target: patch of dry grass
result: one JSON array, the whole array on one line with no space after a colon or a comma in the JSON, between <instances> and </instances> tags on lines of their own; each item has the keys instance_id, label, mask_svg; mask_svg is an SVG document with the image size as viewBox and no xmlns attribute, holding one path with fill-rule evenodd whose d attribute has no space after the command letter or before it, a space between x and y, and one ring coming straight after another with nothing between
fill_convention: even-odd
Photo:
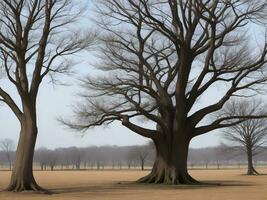
<instances>
[{"instance_id":1,"label":"patch of dry grass","mask_svg":"<svg viewBox=\"0 0 267 200\"><path fill-rule=\"evenodd\" d=\"M65 171L43 172L35 172L36 179L41 186L50 190L55 194L49 195L26 193L21 194L2 192L0 194L0 200L75 200L86 200L90 199L99 200L145 200L149 199L158 200L164 199L169 200L219 200L267 200L267 176L243 176L244 170L229 170L195 170L191 171L192 176L207 183L220 183L220 186L211 184L211 185L194 186L142 185L135 184L134 181L149 172L131 171ZM0 172L0 189L3 189L8 183L10 176L10 172ZM263 169L259 172L267 173L267 169Z\"/></svg>"}]
</instances>

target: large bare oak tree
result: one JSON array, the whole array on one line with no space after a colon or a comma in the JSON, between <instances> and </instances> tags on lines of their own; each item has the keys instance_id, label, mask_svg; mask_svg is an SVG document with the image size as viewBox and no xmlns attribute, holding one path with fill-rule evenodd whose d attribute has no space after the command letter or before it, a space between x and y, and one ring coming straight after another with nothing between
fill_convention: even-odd
<instances>
[{"instance_id":1,"label":"large bare oak tree","mask_svg":"<svg viewBox=\"0 0 267 200\"><path fill-rule=\"evenodd\" d=\"M96 2L98 15L97 22L101 31L99 35L101 42L99 57L100 62L96 64L99 73L99 77L87 77L82 82L84 102L77 105L76 120L64 122L74 129L82 130L116 121L121 121L122 125L142 136L152 139L156 145L157 157L151 173L138 181L148 183L191 184L198 182L188 174L187 165L188 148L191 139L219 128L229 127L242 121L239 115L218 117L208 124L208 117L221 110L232 97L242 97L247 91L250 96L266 81L267 44L264 35L257 37L259 45L251 44L250 40L254 38L250 31L250 27L262 27L262 23L266 22L266 10L267 4L265 0L247 1L231 0L227 1L223 0L137 0L101 0ZM207 98L219 86L220 98L202 106L196 103L203 98ZM234 119L229 123L229 119Z\"/></svg>"},{"instance_id":2,"label":"large bare oak tree","mask_svg":"<svg viewBox=\"0 0 267 200\"><path fill-rule=\"evenodd\" d=\"M73 63L65 57L86 49L92 43L92 37L81 32L76 32L72 25L83 13L83 9L72 0L1 0L0 5L0 59L1 69L6 78L0 86L0 100L7 104L16 116L20 123L21 129L19 141L17 149L15 162L10 184L7 189L12 191L37 190L41 189L37 184L33 176L32 169L33 155L38 131L37 126L37 120L36 105L38 93L41 84L45 77L63 73L67 73ZM16 91L18 96L11 95ZM20 102L15 100L20 98ZM16 88L11 91L10 88Z\"/></svg>"},{"instance_id":3,"label":"large bare oak tree","mask_svg":"<svg viewBox=\"0 0 267 200\"><path fill-rule=\"evenodd\" d=\"M255 175L260 174L256 170L253 165L253 157L265 150L267 142L267 126L266 119L244 119L243 122L227 128L223 131L224 133L224 137L227 141L231 143L230 150L235 150L243 152L247 155L247 165L248 163L247 171L247 175ZM266 104L258 100L253 101L233 102L226 107L227 111L224 113L228 113L228 115L239 115L243 116L252 115L261 115L266 112Z\"/></svg>"}]
</instances>

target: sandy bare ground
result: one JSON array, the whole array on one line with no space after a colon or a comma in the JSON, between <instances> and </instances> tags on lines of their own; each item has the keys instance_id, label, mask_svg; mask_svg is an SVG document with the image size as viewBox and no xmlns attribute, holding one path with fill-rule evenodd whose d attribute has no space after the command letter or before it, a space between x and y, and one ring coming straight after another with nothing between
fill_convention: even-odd
<instances>
[{"instance_id":1,"label":"sandy bare ground","mask_svg":"<svg viewBox=\"0 0 267 200\"><path fill-rule=\"evenodd\" d=\"M252 200L267 200L267 175L255 176L248 177L243 175L244 169L240 170L195 170L191 171L192 175L199 180L209 183L221 183L220 186L213 185L193 186L141 185L134 184L133 181L149 172L131 171L71 171L39 172L35 172L36 177L41 186L51 190L55 194L49 195L26 193L19 194L15 193L0 192L0 200L53 200L88 200L92 199L97 200L177 200ZM10 176L10 172L0 172L0 191L8 184ZM261 169L260 173L267 173L267 169Z\"/></svg>"}]
</instances>

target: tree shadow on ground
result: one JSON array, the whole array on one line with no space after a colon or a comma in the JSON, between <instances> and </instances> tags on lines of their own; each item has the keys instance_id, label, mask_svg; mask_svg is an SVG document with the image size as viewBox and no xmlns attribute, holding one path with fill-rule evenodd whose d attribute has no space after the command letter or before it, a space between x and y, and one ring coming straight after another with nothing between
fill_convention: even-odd
<instances>
[{"instance_id":1,"label":"tree shadow on ground","mask_svg":"<svg viewBox=\"0 0 267 200\"><path fill-rule=\"evenodd\" d=\"M237 187L248 186L253 186L253 184L249 182L239 181L230 181L232 180L222 181L213 180L211 181L205 181L200 184L196 185L173 185L145 184L138 184L134 182L123 182L115 183L107 185L95 185L75 187L57 188L52 189L51 191L55 194L78 193L84 193L93 194L98 193L102 195L114 193L115 194L125 193L127 189L127 193L131 193L135 194L139 191L144 191L149 190L150 193L152 189L153 190L184 190L201 189L205 189L213 187L232 187L239 186Z\"/></svg>"},{"instance_id":2,"label":"tree shadow on ground","mask_svg":"<svg viewBox=\"0 0 267 200\"><path fill-rule=\"evenodd\" d=\"M26 195L31 193L32 194L41 195L39 194L54 195L68 194L77 193L85 193L89 195L101 194L102 195L109 195L114 194L118 195L127 193L128 194L135 194L139 192L151 192L151 190L163 190L167 191L176 190L186 190L203 189L221 187L240 187L253 186L254 184L249 182L232 180L227 180L223 181L219 180L207 180L195 185L178 185L156 184L142 184L134 182L124 181L126 182L121 182L106 184L101 184L97 183L96 185L80 186L59 187L51 188L46 188L48 189L46 193L36 192L22 192ZM1 193L5 193L5 191L1 191Z\"/></svg>"},{"instance_id":3,"label":"tree shadow on ground","mask_svg":"<svg viewBox=\"0 0 267 200\"><path fill-rule=\"evenodd\" d=\"M240 176L251 177L265 176L267 176L267 173L265 173L253 174L249 175L245 173L241 174L240 175Z\"/></svg>"}]
</instances>

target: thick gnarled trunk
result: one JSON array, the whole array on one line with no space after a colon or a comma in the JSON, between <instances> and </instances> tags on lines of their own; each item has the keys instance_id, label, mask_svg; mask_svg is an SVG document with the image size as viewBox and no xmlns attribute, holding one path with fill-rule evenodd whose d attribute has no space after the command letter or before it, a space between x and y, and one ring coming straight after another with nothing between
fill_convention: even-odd
<instances>
[{"instance_id":1,"label":"thick gnarled trunk","mask_svg":"<svg viewBox=\"0 0 267 200\"><path fill-rule=\"evenodd\" d=\"M138 180L139 183L143 183L174 184L196 184L200 183L190 176L187 169L187 160L189 145L189 141L180 140L175 143L169 144L165 141L161 139L162 140L155 140L155 144L157 152L157 156L154 165L150 174Z\"/></svg>"},{"instance_id":2,"label":"thick gnarled trunk","mask_svg":"<svg viewBox=\"0 0 267 200\"><path fill-rule=\"evenodd\" d=\"M11 181L6 191L13 191L17 192L24 191L38 191L43 190L36 182L33 175L33 161L34 151L37 135L38 130L37 129L36 120L34 112L26 112L23 119L21 122L21 131L17 149L14 167L12 172Z\"/></svg>"}]
</instances>

